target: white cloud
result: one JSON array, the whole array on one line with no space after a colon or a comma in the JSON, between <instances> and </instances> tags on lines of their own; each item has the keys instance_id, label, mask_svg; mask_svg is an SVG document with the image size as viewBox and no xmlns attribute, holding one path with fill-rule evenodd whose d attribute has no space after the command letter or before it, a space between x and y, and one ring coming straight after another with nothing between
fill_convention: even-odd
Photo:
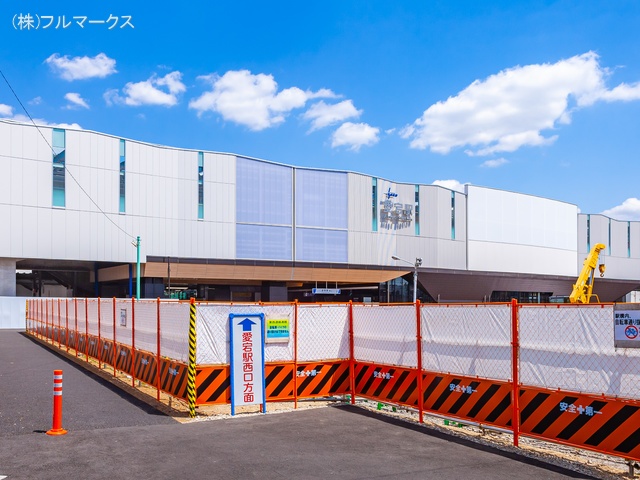
<instances>
[{"instance_id":1,"label":"white cloud","mask_svg":"<svg viewBox=\"0 0 640 480\"><path fill-rule=\"evenodd\" d=\"M466 153L470 155L487 155L499 152L512 152L524 146L536 146L549 145L557 139L557 135L545 136L542 132L554 129L557 125L570 123L572 113L577 109L587 107L598 101L628 101L640 99L640 82L631 85L621 84L610 90L605 86L605 80L610 74L609 70L600 66L598 56L593 51L551 64L534 64L506 69L483 80L477 80L456 95L432 105L412 124L404 128L400 133L402 137L411 140L410 147L420 149L428 148L433 152L445 154L458 147L468 147Z\"/></svg>"},{"instance_id":2,"label":"white cloud","mask_svg":"<svg viewBox=\"0 0 640 480\"><path fill-rule=\"evenodd\" d=\"M0 116L7 117L11 117L13 112L13 107L4 104L0 104Z\"/></svg>"},{"instance_id":3,"label":"white cloud","mask_svg":"<svg viewBox=\"0 0 640 480\"><path fill-rule=\"evenodd\" d=\"M350 122L345 122L332 134L332 147L346 146L353 151L358 151L363 146L371 146L375 144L379 141L378 135L380 130L365 123L359 123L355 124Z\"/></svg>"},{"instance_id":4,"label":"white cloud","mask_svg":"<svg viewBox=\"0 0 640 480\"><path fill-rule=\"evenodd\" d=\"M94 57L83 56L70 58L68 55L62 56L56 53L44 60L56 74L57 73L61 78L69 81L93 78L104 78L118 71L115 69L116 61L110 58L104 53L100 53Z\"/></svg>"},{"instance_id":5,"label":"white cloud","mask_svg":"<svg viewBox=\"0 0 640 480\"><path fill-rule=\"evenodd\" d=\"M499 158L497 159L487 160L480 165L481 167L490 168L497 168L510 162L504 158Z\"/></svg>"},{"instance_id":6,"label":"white cloud","mask_svg":"<svg viewBox=\"0 0 640 480\"><path fill-rule=\"evenodd\" d=\"M635 221L640 221L640 199L636 198L627 198L622 204L602 212L602 214L618 220Z\"/></svg>"},{"instance_id":7,"label":"white cloud","mask_svg":"<svg viewBox=\"0 0 640 480\"><path fill-rule=\"evenodd\" d=\"M341 122L350 118L357 118L361 115L362 111L355 108L353 104L352 100L345 100L336 104L326 104L323 100L313 104L303 115L303 119L311 121L311 131L317 130L333 124Z\"/></svg>"},{"instance_id":8,"label":"white cloud","mask_svg":"<svg viewBox=\"0 0 640 480\"><path fill-rule=\"evenodd\" d=\"M186 86L181 82L182 75L180 71L175 71L160 77L154 74L149 79L139 82L130 82L125 85L122 90L124 96L121 95L117 89L109 89L102 95L108 105L117 104L122 104L130 106L155 105L170 107L175 106L178 102L178 95L186 91Z\"/></svg>"},{"instance_id":9,"label":"white cloud","mask_svg":"<svg viewBox=\"0 0 640 480\"><path fill-rule=\"evenodd\" d=\"M189 108L196 110L199 116L206 112L214 112L219 114L226 120L245 126L254 131L258 131L275 126L283 122L287 114L294 109L303 107L308 100L316 98L336 98L335 94L327 89L322 89L316 92L304 91L297 87L291 87L278 92L278 86L272 75L260 74L255 75L247 70L229 71L221 76L215 74L197 77L212 84L212 89L189 102Z\"/></svg>"},{"instance_id":10,"label":"white cloud","mask_svg":"<svg viewBox=\"0 0 640 480\"><path fill-rule=\"evenodd\" d=\"M458 181L453 179L447 180L435 180L431 185L437 185L445 188L463 193L465 193L465 184L463 184Z\"/></svg>"},{"instance_id":11,"label":"white cloud","mask_svg":"<svg viewBox=\"0 0 640 480\"><path fill-rule=\"evenodd\" d=\"M40 105L42 102L42 97L38 96L29 101L27 102L31 105Z\"/></svg>"},{"instance_id":12,"label":"white cloud","mask_svg":"<svg viewBox=\"0 0 640 480\"><path fill-rule=\"evenodd\" d=\"M90 108L87 102L81 97L79 93L70 92L70 93L65 94L64 98L71 103L67 108L74 108L81 107L86 109Z\"/></svg>"},{"instance_id":13,"label":"white cloud","mask_svg":"<svg viewBox=\"0 0 640 480\"><path fill-rule=\"evenodd\" d=\"M631 101L640 99L640 81L631 85L623 83L612 89L601 92L598 99L609 102L618 101Z\"/></svg>"}]
</instances>

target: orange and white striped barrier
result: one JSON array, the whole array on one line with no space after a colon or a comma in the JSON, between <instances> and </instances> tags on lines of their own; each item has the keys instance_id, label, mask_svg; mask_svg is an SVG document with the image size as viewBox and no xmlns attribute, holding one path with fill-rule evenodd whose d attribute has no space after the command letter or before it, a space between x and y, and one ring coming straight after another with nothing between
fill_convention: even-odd
<instances>
[{"instance_id":1,"label":"orange and white striped barrier","mask_svg":"<svg viewBox=\"0 0 640 480\"><path fill-rule=\"evenodd\" d=\"M62 398L63 376L63 370L54 370L53 391L53 422L52 428L46 432L49 435L63 435L68 432L62 428Z\"/></svg>"}]
</instances>

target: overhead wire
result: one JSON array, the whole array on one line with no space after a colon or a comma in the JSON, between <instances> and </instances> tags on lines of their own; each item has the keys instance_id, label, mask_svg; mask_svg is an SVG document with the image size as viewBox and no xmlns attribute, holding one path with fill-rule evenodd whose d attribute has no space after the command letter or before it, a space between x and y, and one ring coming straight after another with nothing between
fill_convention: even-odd
<instances>
[{"instance_id":1,"label":"overhead wire","mask_svg":"<svg viewBox=\"0 0 640 480\"><path fill-rule=\"evenodd\" d=\"M64 167L65 171L80 189L103 216L119 230L136 242L136 237L125 230L112 219L108 213L104 211L84 188L68 168L65 160ZM27 116L54 155L55 155L55 150L42 132L40 128L36 123L24 105L8 80L0 67L0 74Z\"/></svg>"}]
</instances>

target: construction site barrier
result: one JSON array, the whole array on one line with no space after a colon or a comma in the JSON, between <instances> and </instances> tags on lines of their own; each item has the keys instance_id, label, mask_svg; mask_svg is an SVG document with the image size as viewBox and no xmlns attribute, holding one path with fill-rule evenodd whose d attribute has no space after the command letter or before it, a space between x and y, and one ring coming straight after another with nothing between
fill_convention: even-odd
<instances>
[{"instance_id":1,"label":"construction site barrier","mask_svg":"<svg viewBox=\"0 0 640 480\"><path fill-rule=\"evenodd\" d=\"M46 432L47 435L58 436L67 434L67 431L62 427L62 423L63 377L63 370L54 370L53 375L53 405L52 428Z\"/></svg>"},{"instance_id":2,"label":"construction site barrier","mask_svg":"<svg viewBox=\"0 0 640 480\"><path fill-rule=\"evenodd\" d=\"M193 405L229 404L231 400L229 360L229 315L264 314L267 325L285 325L274 340L265 344L265 389L267 401L292 401L341 395L357 396L380 402L417 409L421 420L425 412L512 433L516 446L520 436L542 439L640 461L640 349L613 348L613 304L570 305L488 304L363 305L359 304L227 304L195 303L195 336L189 302L118 299L31 299L27 306L27 329L30 334L79 356L130 375L133 383L138 380L172 396L187 401L190 381L188 360L195 358Z\"/></svg>"}]
</instances>

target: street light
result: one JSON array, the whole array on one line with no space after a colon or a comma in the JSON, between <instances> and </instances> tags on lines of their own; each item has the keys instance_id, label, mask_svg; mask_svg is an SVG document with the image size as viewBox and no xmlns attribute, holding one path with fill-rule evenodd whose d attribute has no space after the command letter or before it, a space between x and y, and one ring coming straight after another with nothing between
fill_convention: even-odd
<instances>
[{"instance_id":1,"label":"street light","mask_svg":"<svg viewBox=\"0 0 640 480\"><path fill-rule=\"evenodd\" d=\"M418 269L422 264L422 258L418 257L417 256L414 263L394 255L391 258L394 260L403 262L409 265L414 265L413 280L413 302L415 305L417 298L417 289Z\"/></svg>"},{"instance_id":2,"label":"street light","mask_svg":"<svg viewBox=\"0 0 640 480\"><path fill-rule=\"evenodd\" d=\"M131 242L134 247L136 247L137 258L136 261L136 299L140 301L140 247L141 241L140 236L137 236L135 240Z\"/></svg>"}]
</instances>

